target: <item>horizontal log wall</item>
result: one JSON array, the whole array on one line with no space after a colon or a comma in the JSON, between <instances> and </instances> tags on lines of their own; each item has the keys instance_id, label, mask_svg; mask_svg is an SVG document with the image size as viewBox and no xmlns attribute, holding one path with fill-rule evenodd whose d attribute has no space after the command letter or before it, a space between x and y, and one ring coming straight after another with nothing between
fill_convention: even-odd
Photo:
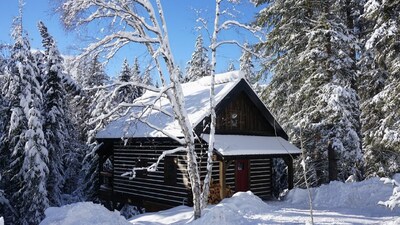
<instances>
[{"instance_id":1,"label":"horizontal log wall","mask_svg":"<svg viewBox=\"0 0 400 225\"><path fill-rule=\"evenodd\" d=\"M120 141L115 141L113 147L114 168L113 169L113 192L119 196L124 195L130 199L138 199L146 201L160 202L167 205L174 206L185 204L192 205L191 190L187 170L186 157L186 153L179 153L167 156L175 158L176 166L176 183L172 184L165 180L164 167L164 161L162 159L156 172L147 172L139 171L136 177L132 179L120 175L141 164L140 167L149 166L154 163L163 151L175 148L179 145L169 140L154 139L154 141L135 141L129 142L125 145ZM196 143L196 152L198 154L201 178L203 180L206 174L207 154L207 145L200 143ZM213 173L212 177L214 182L218 182L218 162L213 164Z\"/></svg>"},{"instance_id":2,"label":"horizontal log wall","mask_svg":"<svg viewBox=\"0 0 400 225\"><path fill-rule=\"evenodd\" d=\"M119 196L120 200L125 198L125 202L132 201L138 202L145 201L156 202L171 206L175 206L184 204L188 205L192 205L191 190L186 165L186 153L178 153L167 157L173 157L176 164L176 175L173 180L172 184L165 180L164 167L164 161L162 159L156 172L142 172L138 171L137 177L131 179L121 176L124 173L129 171L140 164L140 166L149 166L156 161L163 151L175 148L179 145L168 139L163 139L145 140L140 139L138 140L129 142L125 145L121 140L115 140L113 144L113 153L111 157L114 164L112 174L112 190L113 194L106 192L107 196ZM271 164L271 159L250 159L250 189L253 193L262 198L270 198L272 187L271 177L272 173ZM196 151L198 155L201 180L203 181L206 173L207 157L207 152L208 146L204 143L196 143ZM226 181L226 185L235 191L235 160L227 160ZM213 167L212 182L219 182L219 163L215 160Z\"/></svg>"},{"instance_id":3,"label":"horizontal log wall","mask_svg":"<svg viewBox=\"0 0 400 225\"><path fill-rule=\"evenodd\" d=\"M161 202L172 205L181 205L183 202L188 201L188 192L186 170L178 170L176 184L174 185L166 185L164 178L164 160L162 160L156 172L151 172L139 171L136 177L132 179L121 176L124 173L129 171L133 168L138 166L142 167L149 166L157 161L157 158L161 155L163 151L176 148L178 145L171 142L165 141L156 144L150 140L148 141L143 141L129 142L125 145L120 141L116 141L113 146L114 152L114 168L113 172L114 182L114 192L118 194L124 194L130 197L144 200ZM184 160L182 154L169 155L177 159L177 166L181 168L181 164Z\"/></svg>"},{"instance_id":4,"label":"horizontal log wall","mask_svg":"<svg viewBox=\"0 0 400 225\"><path fill-rule=\"evenodd\" d=\"M251 159L250 162L250 189L254 194L263 199L266 199L271 198L272 194L272 160L270 159Z\"/></svg>"}]
</instances>

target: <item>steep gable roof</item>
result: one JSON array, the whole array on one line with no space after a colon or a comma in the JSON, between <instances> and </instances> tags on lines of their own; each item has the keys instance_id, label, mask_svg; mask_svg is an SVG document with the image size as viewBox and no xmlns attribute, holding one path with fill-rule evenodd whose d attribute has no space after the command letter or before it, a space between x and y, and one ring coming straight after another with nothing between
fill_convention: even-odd
<instances>
[{"instance_id":1,"label":"steep gable roof","mask_svg":"<svg viewBox=\"0 0 400 225\"><path fill-rule=\"evenodd\" d=\"M148 91L134 102L137 104L141 104L144 106L154 102L154 105L163 111L147 109L143 111L143 108L137 108L132 111L138 115L141 115L141 120L152 124L153 128L142 122L134 118L127 116L122 117L112 122L103 129L97 133L96 138L111 138L156 137L166 137L160 130L175 136L182 136L181 130L178 123L174 118L172 108L167 98L164 96L156 100L157 93ZM234 96L241 91L245 91L270 123L275 125L280 136L287 139L287 135L276 122L270 113L248 84L243 78L242 73L238 71L226 72L228 73L218 74L215 77L215 94L216 110L223 108L230 100ZM209 108L209 99L210 77L205 77L196 81L182 84L182 89L188 117L193 127L194 128L210 115Z\"/></svg>"}]
</instances>

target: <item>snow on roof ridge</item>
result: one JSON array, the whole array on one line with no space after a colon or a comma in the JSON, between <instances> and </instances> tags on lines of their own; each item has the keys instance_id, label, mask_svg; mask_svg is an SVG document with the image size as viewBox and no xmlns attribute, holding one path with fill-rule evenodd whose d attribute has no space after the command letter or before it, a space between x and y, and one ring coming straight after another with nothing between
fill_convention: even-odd
<instances>
[{"instance_id":1,"label":"snow on roof ridge","mask_svg":"<svg viewBox=\"0 0 400 225\"><path fill-rule=\"evenodd\" d=\"M217 74L215 74L215 84L222 84L232 82L238 80L239 80L244 77L243 72L242 72L238 70L234 71L231 71L223 73ZM211 80L210 82L211 76L205 76L196 81L195 81L204 86L210 86Z\"/></svg>"}]
</instances>

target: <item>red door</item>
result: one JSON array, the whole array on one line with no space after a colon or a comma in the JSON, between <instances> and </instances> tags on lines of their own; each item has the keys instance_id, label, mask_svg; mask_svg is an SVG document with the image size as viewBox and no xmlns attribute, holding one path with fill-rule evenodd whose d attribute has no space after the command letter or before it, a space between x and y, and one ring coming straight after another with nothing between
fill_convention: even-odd
<instances>
[{"instance_id":1,"label":"red door","mask_svg":"<svg viewBox=\"0 0 400 225\"><path fill-rule=\"evenodd\" d=\"M249 160L236 160L236 165L235 174L236 182L235 187L236 185L236 191L248 191L249 189Z\"/></svg>"}]
</instances>

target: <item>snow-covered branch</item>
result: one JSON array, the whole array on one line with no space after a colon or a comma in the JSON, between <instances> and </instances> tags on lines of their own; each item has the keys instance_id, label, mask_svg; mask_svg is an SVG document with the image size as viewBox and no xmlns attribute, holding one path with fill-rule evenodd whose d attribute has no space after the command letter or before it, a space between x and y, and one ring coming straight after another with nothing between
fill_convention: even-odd
<instances>
[{"instance_id":1,"label":"snow-covered branch","mask_svg":"<svg viewBox=\"0 0 400 225\"><path fill-rule=\"evenodd\" d=\"M226 20L218 27L217 31L225 30L229 29L233 26L245 29L245 30L249 31L254 34L261 31L262 30L260 27L256 26L252 26L245 24L239 22L235 20Z\"/></svg>"},{"instance_id":2,"label":"snow-covered branch","mask_svg":"<svg viewBox=\"0 0 400 225\"><path fill-rule=\"evenodd\" d=\"M393 192L389 199L385 201L380 201L377 203L391 209L392 210L396 207L400 207L400 183L394 179L384 178L379 179L386 184L392 185L393 187Z\"/></svg>"},{"instance_id":3,"label":"snow-covered branch","mask_svg":"<svg viewBox=\"0 0 400 225\"><path fill-rule=\"evenodd\" d=\"M131 180L132 179L136 177L136 171L141 171L145 170L149 172L153 172L157 171L157 169L161 160L162 160L167 156L173 154L175 154L181 152L187 152L189 148L185 147L177 147L177 148L170 150L163 151L163 152L158 158L156 162L151 165L147 167L135 167L130 171L122 174L121 176L129 176Z\"/></svg>"}]
</instances>

